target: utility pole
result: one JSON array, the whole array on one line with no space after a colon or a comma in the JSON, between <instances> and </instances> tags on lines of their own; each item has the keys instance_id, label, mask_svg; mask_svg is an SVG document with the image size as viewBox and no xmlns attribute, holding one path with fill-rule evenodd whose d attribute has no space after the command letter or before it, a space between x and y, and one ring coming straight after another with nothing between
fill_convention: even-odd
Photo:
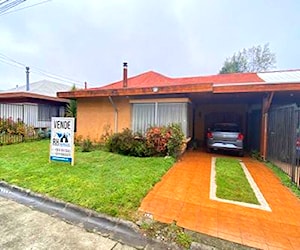
<instances>
[{"instance_id":1,"label":"utility pole","mask_svg":"<svg viewBox=\"0 0 300 250\"><path fill-rule=\"evenodd\" d=\"M29 73L30 68L28 67L26 67L26 91L29 91L30 90L29 83L29 75L30 71Z\"/></svg>"}]
</instances>

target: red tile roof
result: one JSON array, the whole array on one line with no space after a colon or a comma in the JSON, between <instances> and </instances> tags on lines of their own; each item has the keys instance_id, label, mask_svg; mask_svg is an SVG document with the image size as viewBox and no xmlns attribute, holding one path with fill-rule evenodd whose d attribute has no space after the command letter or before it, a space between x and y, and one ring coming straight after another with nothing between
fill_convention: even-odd
<instances>
[{"instance_id":1,"label":"red tile roof","mask_svg":"<svg viewBox=\"0 0 300 250\"><path fill-rule=\"evenodd\" d=\"M211 83L224 83L224 84L256 82L265 82L259 77L258 77L256 73L243 73L223 74L204 76L192 77L174 78L168 77L153 71L151 71L132 77L128 78L127 88L136 88L159 87L163 86L186 85L192 84ZM88 90L98 90L119 89L123 88L123 80L98 88L93 88Z\"/></svg>"}]
</instances>

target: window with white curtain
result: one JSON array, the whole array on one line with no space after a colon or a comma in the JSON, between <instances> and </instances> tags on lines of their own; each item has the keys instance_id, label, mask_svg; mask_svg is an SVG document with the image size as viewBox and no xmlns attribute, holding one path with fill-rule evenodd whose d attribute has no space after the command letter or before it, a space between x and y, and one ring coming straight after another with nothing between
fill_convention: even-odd
<instances>
[{"instance_id":1,"label":"window with white curtain","mask_svg":"<svg viewBox=\"0 0 300 250\"><path fill-rule=\"evenodd\" d=\"M132 123L132 129L134 132L138 132L145 133L147 129L148 128L155 125L155 103L139 103L137 104L133 104Z\"/></svg>"},{"instance_id":2,"label":"window with white curtain","mask_svg":"<svg viewBox=\"0 0 300 250\"><path fill-rule=\"evenodd\" d=\"M165 126L169 125L173 123L180 124L185 135L188 136L188 102L166 102L152 101L154 102L142 103L133 103L132 110L132 131L137 132L145 133L148 128L152 126Z\"/></svg>"}]
</instances>

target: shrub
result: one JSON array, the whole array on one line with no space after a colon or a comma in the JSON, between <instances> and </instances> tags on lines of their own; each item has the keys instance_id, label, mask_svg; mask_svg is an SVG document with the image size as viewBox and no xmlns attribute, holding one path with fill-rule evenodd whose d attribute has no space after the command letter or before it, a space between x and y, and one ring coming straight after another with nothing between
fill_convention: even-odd
<instances>
[{"instance_id":1,"label":"shrub","mask_svg":"<svg viewBox=\"0 0 300 250\"><path fill-rule=\"evenodd\" d=\"M112 152L118 153L120 154L129 155L130 151L131 145L133 142L133 135L130 129L124 129L122 132L113 134L113 135L109 137L106 144L109 151Z\"/></svg>"},{"instance_id":2,"label":"shrub","mask_svg":"<svg viewBox=\"0 0 300 250\"><path fill-rule=\"evenodd\" d=\"M151 127L147 130L146 135L146 139L147 145L152 155L162 156L167 155L167 145L168 141L171 136L170 132L166 127L162 126L163 127Z\"/></svg>"},{"instance_id":3,"label":"shrub","mask_svg":"<svg viewBox=\"0 0 300 250\"><path fill-rule=\"evenodd\" d=\"M82 152L91 152L93 150L93 146L92 141L88 138L86 139L84 139L82 143L81 148Z\"/></svg>"},{"instance_id":4,"label":"shrub","mask_svg":"<svg viewBox=\"0 0 300 250\"><path fill-rule=\"evenodd\" d=\"M110 137L113 133L111 129L110 124L105 124L103 127L103 132L101 136L100 141L106 143Z\"/></svg>"},{"instance_id":5,"label":"shrub","mask_svg":"<svg viewBox=\"0 0 300 250\"><path fill-rule=\"evenodd\" d=\"M11 117L7 118L0 118L0 143L1 145L5 144L9 144L23 142L24 140L28 140L37 139L35 131L33 127L27 125L22 121L18 118L15 122Z\"/></svg>"},{"instance_id":6,"label":"shrub","mask_svg":"<svg viewBox=\"0 0 300 250\"><path fill-rule=\"evenodd\" d=\"M152 127L147 130L146 135L147 146L149 147L150 152L154 155L162 156L167 155L177 158L180 155L184 141L185 136L184 135L180 126L180 125L176 124L172 124L166 127L165 126L159 127Z\"/></svg>"},{"instance_id":7,"label":"shrub","mask_svg":"<svg viewBox=\"0 0 300 250\"><path fill-rule=\"evenodd\" d=\"M172 156L176 158L181 154L183 147L185 139L185 136L179 124L172 124L168 126L168 130L171 136L169 138L167 143L168 155Z\"/></svg>"},{"instance_id":8,"label":"shrub","mask_svg":"<svg viewBox=\"0 0 300 250\"><path fill-rule=\"evenodd\" d=\"M149 128L144 136L140 135L142 134L134 133L128 129L124 129L122 132L113 134L114 135L109 136L106 142L106 147L108 151L121 154L141 157L150 156L164 156L168 155L176 158L180 155L184 141L184 135L182 131L180 126L176 124L172 124L167 127L163 126L159 127L153 127Z\"/></svg>"},{"instance_id":9,"label":"shrub","mask_svg":"<svg viewBox=\"0 0 300 250\"><path fill-rule=\"evenodd\" d=\"M139 157L143 157L150 156L150 151L147 147L146 141L145 137L144 137L140 135L136 135L134 138L133 143L131 147L131 150L130 155Z\"/></svg>"},{"instance_id":10,"label":"shrub","mask_svg":"<svg viewBox=\"0 0 300 250\"><path fill-rule=\"evenodd\" d=\"M136 133L135 134L130 130L125 128L122 132L113 134L109 136L106 142L106 147L108 151L125 155L137 156L141 157L149 155L147 154L148 150L146 144L145 138L141 135Z\"/></svg>"},{"instance_id":11,"label":"shrub","mask_svg":"<svg viewBox=\"0 0 300 250\"><path fill-rule=\"evenodd\" d=\"M10 117L8 118L0 118L0 133L4 134L15 135L20 135L24 136L25 135L26 127L25 123L19 119L16 121L15 121Z\"/></svg>"},{"instance_id":12,"label":"shrub","mask_svg":"<svg viewBox=\"0 0 300 250\"><path fill-rule=\"evenodd\" d=\"M74 144L77 146L81 146L83 142L83 136L81 135L76 135L75 133Z\"/></svg>"}]
</instances>

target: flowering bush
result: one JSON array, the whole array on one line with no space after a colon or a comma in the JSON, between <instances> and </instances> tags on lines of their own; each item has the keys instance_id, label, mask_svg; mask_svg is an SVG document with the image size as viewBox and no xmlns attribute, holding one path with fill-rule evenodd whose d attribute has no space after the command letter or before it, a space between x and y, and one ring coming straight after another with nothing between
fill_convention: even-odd
<instances>
[{"instance_id":1,"label":"flowering bush","mask_svg":"<svg viewBox=\"0 0 300 250\"><path fill-rule=\"evenodd\" d=\"M164 127L152 127L147 130L146 134L146 138L147 146L152 154L155 155L164 156L162 155L167 155L168 149L167 145L168 141L171 136L171 131L167 128L163 126Z\"/></svg>"},{"instance_id":2,"label":"flowering bush","mask_svg":"<svg viewBox=\"0 0 300 250\"><path fill-rule=\"evenodd\" d=\"M180 126L176 124L172 124L168 126L152 127L149 128L144 136L134 133L130 129L125 129L120 133L116 133L112 135L107 139L106 144L107 149L111 152L127 155L137 156L141 157L148 156L172 156L176 158L180 155L182 147L184 143L185 138Z\"/></svg>"},{"instance_id":3,"label":"flowering bush","mask_svg":"<svg viewBox=\"0 0 300 250\"><path fill-rule=\"evenodd\" d=\"M4 133L12 135L23 135L24 137L26 130L26 125L19 119L16 121L12 121L14 120L10 117L8 118L0 118L0 133Z\"/></svg>"},{"instance_id":4,"label":"flowering bush","mask_svg":"<svg viewBox=\"0 0 300 250\"><path fill-rule=\"evenodd\" d=\"M9 144L23 141L26 139L36 139L36 134L34 128L30 126L27 126L24 122L19 119L15 121L10 117L8 118L0 118L0 145L5 144Z\"/></svg>"},{"instance_id":5,"label":"flowering bush","mask_svg":"<svg viewBox=\"0 0 300 250\"><path fill-rule=\"evenodd\" d=\"M154 127L152 127L147 130L146 135L147 146L153 155L157 155L162 156L168 155L172 156L176 158L180 155L182 146L184 142L185 137L180 126L177 124L172 124L168 126Z\"/></svg>"}]
</instances>

